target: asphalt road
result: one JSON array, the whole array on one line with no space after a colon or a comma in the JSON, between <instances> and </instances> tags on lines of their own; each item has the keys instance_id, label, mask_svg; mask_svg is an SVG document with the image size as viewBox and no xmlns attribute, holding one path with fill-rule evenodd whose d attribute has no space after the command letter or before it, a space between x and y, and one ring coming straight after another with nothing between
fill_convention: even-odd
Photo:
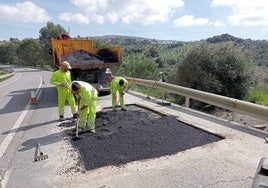
<instances>
[{"instance_id":1,"label":"asphalt road","mask_svg":"<svg viewBox=\"0 0 268 188\"><path fill-rule=\"evenodd\" d=\"M1 134L0 135L0 159L0 175L2 181L3 176L9 172L9 168L12 163L12 161L16 161L15 154L21 146L21 142L24 137L25 133L29 130L33 128L37 128L39 126L29 124L35 111L36 105L31 105L31 93L36 92L38 88L43 88L43 90L49 90L44 87L45 83L49 78L51 73L44 71L40 71L36 69L24 68L12 68L15 72L14 76L9 79L4 81L0 83L0 107L1 105L0 116L1 123L0 130ZM55 91L50 94L55 96Z\"/></svg>"},{"instance_id":2,"label":"asphalt road","mask_svg":"<svg viewBox=\"0 0 268 188\"><path fill-rule=\"evenodd\" d=\"M130 90L125 96L127 104L134 104L146 107L163 114L175 116L181 121L195 127L226 138L220 141L193 148L171 155L131 162L119 167L115 166L107 166L92 170L87 170L81 161L79 151L72 147L70 136L66 135L66 127L59 126L57 111L57 97L55 88L48 83L51 72L20 69L16 69L16 75L10 79L0 83L0 98L1 102L0 127L0 173L1 187L11 188L16 187L76 187L111 188L138 187L144 188L151 187L177 187L211 187L215 188L238 187L250 187L253 181L260 158L268 156L268 147L263 138L267 133L243 127L236 123L230 122L177 105L163 106L158 105L156 99L148 99L143 95ZM31 91L39 86L43 88L42 96L36 105L29 105ZM100 110L111 106L110 95L99 97L97 109ZM49 158L34 162L35 150L38 142L42 151ZM67 106L65 116L72 116Z\"/></svg>"}]
</instances>

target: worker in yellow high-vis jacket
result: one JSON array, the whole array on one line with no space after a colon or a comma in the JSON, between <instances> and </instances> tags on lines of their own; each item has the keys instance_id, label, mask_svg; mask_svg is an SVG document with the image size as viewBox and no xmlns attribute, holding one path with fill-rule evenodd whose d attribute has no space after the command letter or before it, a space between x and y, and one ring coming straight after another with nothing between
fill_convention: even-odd
<instances>
[{"instance_id":1,"label":"worker in yellow high-vis jacket","mask_svg":"<svg viewBox=\"0 0 268 188\"><path fill-rule=\"evenodd\" d=\"M126 89L127 88L129 83L128 82L125 78L121 77L114 77L111 83L111 88L112 102L112 106L113 110L115 110L117 105L117 91L119 94L119 98L121 110L126 111L124 100L124 93Z\"/></svg>"},{"instance_id":2,"label":"worker in yellow high-vis jacket","mask_svg":"<svg viewBox=\"0 0 268 188\"><path fill-rule=\"evenodd\" d=\"M73 93L79 97L80 101L79 108L77 112L78 116L80 117L79 120L78 127L83 130L87 128L88 127L89 132L95 133L95 126L96 112L96 108L98 96L98 92L97 91L93 86L86 82L82 81L73 81L71 86Z\"/></svg>"},{"instance_id":3,"label":"worker in yellow high-vis jacket","mask_svg":"<svg viewBox=\"0 0 268 188\"><path fill-rule=\"evenodd\" d=\"M50 83L56 86L58 94L58 107L59 121L61 121L65 120L64 117L64 108L66 99L71 109L72 115L73 113L73 118L77 118L76 109L75 99L70 87L71 87L71 77L69 69L71 69L71 68L70 64L66 61L63 61L61 64L60 69L56 71L52 74L50 79Z\"/></svg>"}]
</instances>

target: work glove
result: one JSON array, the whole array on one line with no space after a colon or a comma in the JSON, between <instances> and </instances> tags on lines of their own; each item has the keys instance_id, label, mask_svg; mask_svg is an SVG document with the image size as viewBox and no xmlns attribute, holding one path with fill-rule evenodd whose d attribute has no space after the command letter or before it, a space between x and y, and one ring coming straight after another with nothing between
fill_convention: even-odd
<instances>
[{"instance_id":1,"label":"work glove","mask_svg":"<svg viewBox=\"0 0 268 188\"><path fill-rule=\"evenodd\" d=\"M63 87L67 87L67 85L64 81L63 83L59 83L58 86Z\"/></svg>"},{"instance_id":2,"label":"work glove","mask_svg":"<svg viewBox=\"0 0 268 188\"><path fill-rule=\"evenodd\" d=\"M78 95L73 92L74 96L76 100L79 100L79 95Z\"/></svg>"}]
</instances>

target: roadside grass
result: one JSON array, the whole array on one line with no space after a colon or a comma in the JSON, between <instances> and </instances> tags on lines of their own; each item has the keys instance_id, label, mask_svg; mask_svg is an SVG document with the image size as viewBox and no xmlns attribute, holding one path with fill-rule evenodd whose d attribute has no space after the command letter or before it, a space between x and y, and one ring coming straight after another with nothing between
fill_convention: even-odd
<instances>
[{"instance_id":1,"label":"roadside grass","mask_svg":"<svg viewBox=\"0 0 268 188\"><path fill-rule=\"evenodd\" d=\"M0 68L0 75L3 75L8 74L13 72L11 71L13 70L7 69Z\"/></svg>"},{"instance_id":2,"label":"roadside grass","mask_svg":"<svg viewBox=\"0 0 268 188\"><path fill-rule=\"evenodd\" d=\"M250 95L245 98L246 101L261 105L268 106L268 90L258 89L256 89L252 91Z\"/></svg>"},{"instance_id":3,"label":"roadside grass","mask_svg":"<svg viewBox=\"0 0 268 188\"><path fill-rule=\"evenodd\" d=\"M12 73L13 71L9 69L6 69L0 68L0 82L1 82L11 77L12 76L14 75L12 74L8 76L4 76L4 75Z\"/></svg>"},{"instance_id":4,"label":"roadside grass","mask_svg":"<svg viewBox=\"0 0 268 188\"><path fill-rule=\"evenodd\" d=\"M48 71L53 71L51 72L55 71L53 68L52 69L50 65L43 65L42 69Z\"/></svg>"}]
</instances>

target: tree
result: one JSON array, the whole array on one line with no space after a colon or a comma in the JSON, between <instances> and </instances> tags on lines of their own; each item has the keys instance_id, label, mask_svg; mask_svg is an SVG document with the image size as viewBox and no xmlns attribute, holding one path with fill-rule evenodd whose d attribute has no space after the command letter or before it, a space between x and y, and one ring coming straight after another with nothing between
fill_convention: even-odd
<instances>
[{"instance_id":1,"label":"tree","mask_svg":"<svg viewBox=\"0 0 268 188\"><path fill-rule=\"evenodd\" d=\"M154 79L155 75L157 75L157 66L154 60L147 58L139 58L135 56L131 56L126 60L120 68L118 74L121 75L132 77L147 79Z\"/></svg>"},{"instance_id":2,"label":"tree","mask_svg":"<svg viewBox=\"0 0 268 188\"><path fill-rule=\"evenodd\" d=\"M7 64L16 64L17 62L17 57L16 53L18 45L18 44L13 43L9 42L7 43L3 43L5 44L0 45L0 63Z\"/></svg>"},{"instance_id":3,"label":"tree","mask_svg":"<svg viewBox=\"0 0 268 188\"><path fill-rule=\"evenodd\" d=\"M236 48L235 47L233 42L213 44L202 42L193 46L188 52L185 57L181 62L178 67L177 76L176 80L178 85L180 85L196 89L221 95L235 98L239 99L243 99L249 92L251 88L257 81L255 71L255 67L246 54L243 53Z\"/></svg>"},{"instance_id":4,"label":"tree","mask_svg":"<svg viewBox=\"0 0 268 188\"><path fill-rule=\"evenodd\" d=\"M43 48L39 41L31 38L29 39L25 39L21 41L19 46L17 50L18 57L19 59L19 63L25 66L29 66L42 65L44 64L43 54Z\"/></svg>"},{"instance_id":5,"label":"tree","mask_svg":"<svg viewBox=\"0 0 268 188\"><path fill-rule=\"evenodd\" d=\"M41 28L39 31L39 39L41 43L42 44L44 49L43 53L43 57L46 58L46 62L52 61L51 60L49 54L49 50L51 47L51 39L53 38L58 39L56 38L61 38L61 35L67 33L65 29L60 25L56 25L52 22L48 22L46 27Z\"/></svg>"},{"instance_id":6,"label":"tree","mask_svg":"<svg viewBox=\"0 0 268 188\"><path fill-rule=\"evenodd\" d=\"M155 47L151 47L149 51L149 55L152 57L158 57L159 56L159 52L158 51Z\"/></svg>"},{"instance_id":7,"label":"tree","mask_svg":"<svg viewBox=\"0 0 268 188\"><path fill-rule=\"evenodd\" d=\"M39 31L39 39L41 43L43 43L46 48L47 48L51 46L51 39L54 38L56 39L61 37L61 34L65 34L67 33L65 29L60 25L56 25L52 22L48 22L46 27L41 28Z\"/></svg>"}]
</instances>

